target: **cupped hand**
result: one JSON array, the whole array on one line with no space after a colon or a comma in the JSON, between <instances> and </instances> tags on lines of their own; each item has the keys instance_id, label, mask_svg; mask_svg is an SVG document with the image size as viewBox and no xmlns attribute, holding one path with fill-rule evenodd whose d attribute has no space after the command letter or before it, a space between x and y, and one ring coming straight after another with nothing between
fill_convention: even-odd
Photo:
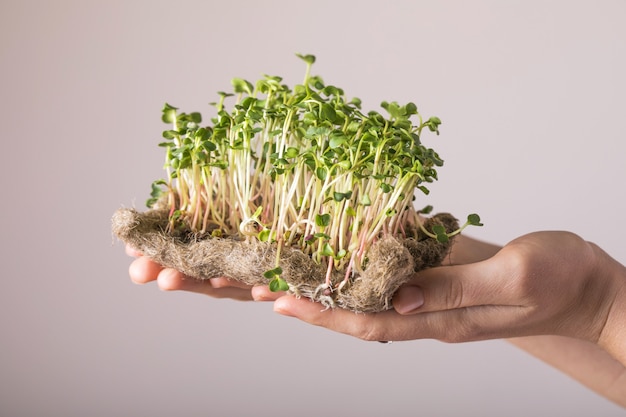
<instances>
[{"instance_id":1,"label":"cupped hand","mask_svg":"<svg viewBox=\"0 0 626 417\"><path fill-rule=\"evenodd\" d=\"M545 334L570 336L597 342L610 311L615 289L605 268L607 255L597 247L569 232L537 232L516 239L487 259L469 264L437 267L417 273L413 279L398 290L393 300L394 309L374 314L359 314L339 309L324 310L320 304L290 296L283 296L275 302L274 309L279 313L298 318L306 322L367 340L385 341L430 338L450 342L457 342Z\"/></svg>"},{"instance_id":2,"label":"cupped hand","mask_svg":"<svg viewBox=\"0 0 626 417\"><path fill-rule=\"evenodd\" d=\"M129 274L132 281L138 284L144 284L155 281L160 289L166 291L185 291L207 295L214 298L227 298L244 301L254 300L259 301L273 301L285 293L272 293L267 286L250 286L237 281L221 277L203 280L188 277L179 271L171 268L166 268L156 263L129 245L126 245L126 254L136 258L129 267Z\"/></svg>"}]
</instances>

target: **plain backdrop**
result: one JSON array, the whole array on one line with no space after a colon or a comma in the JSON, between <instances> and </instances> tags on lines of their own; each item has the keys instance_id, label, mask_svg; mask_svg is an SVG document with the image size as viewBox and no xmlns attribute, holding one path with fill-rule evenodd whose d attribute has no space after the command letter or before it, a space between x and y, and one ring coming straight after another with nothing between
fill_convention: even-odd
<instances>
[{"instance_id":1,"label":"plain backdrop","mask_svg":"<svg viewBox=\"0 0 626 417\"><path fill-rule=\"evenodd\" d=\"M568 229L596 242L624 264L624 212L626 77L626 2L622 0L578 1L312 1L33 1L1 0L0 5L0 84L2 287L0 291L0 416L39 416L447 416L623 416L625 411L502 340L453 345L430 340L390 344L368 343L273 314L271 304L215 300L191 293L164 293L153 285L133 286L126 271L131 260L110 233L110 217L119 206L143 208L153 180L164 177L160 109L166 101L186 111L210 112L217 91L228 90L233 76L255 80L263 74L281 75L290 86L301 81L305 69L295 52L317 55L313 72L362 100L365 109L378 109L381 101L415 102L423 115L442 118L441 135L422 138L446 160L429 196L421 196L418 203L461 216L478 211L486 226L466 233L501 245L526 232L547 229Z\"/></svg>"}]
</instances>

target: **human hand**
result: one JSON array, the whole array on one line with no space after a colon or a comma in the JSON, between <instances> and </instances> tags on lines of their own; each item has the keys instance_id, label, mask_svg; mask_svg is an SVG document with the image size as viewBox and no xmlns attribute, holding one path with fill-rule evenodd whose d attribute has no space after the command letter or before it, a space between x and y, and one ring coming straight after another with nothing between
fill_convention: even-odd
<instances>
[{"instance_id":1,"label":"human hand","mask_svg":"<svg viewBox=\"0 0 626 417\"><path fill-rule=\"evenodd\" d=\"M207 295L214 298L227 298L244 301L254 300L261 301L273 301L284 293L272 293L267 287L259 286L251 286L225 278L214 278L206 280L200 280L188 277L179 271L171 268L166 268L156 263L129 245L126 245L126 254L136 258L129 267L129 274L132 281L138 284L144 284L156 281L159 288L165 291L185 291Z\"/></svg>"},{"instance_id":2,"label":"human hand","mask_svg":"<svg viewBox=\"0 0 626 417\"><path fill-rule=\"evenodd\" d=\"M488 259L465 265L442 266L419 272L412 280L399 289L393 300L394 309L374 314L359 314L339 309L324 310L319 304L289 296L283 296L275 302L274 308L278 313L299 318L306 322L366 340L379 341L431 338L449 342L457 342L545 334L563 335L589 340L597 343L609 314L616 287L607 268L607 255L596 246L569 232L537 232L514 240Z\"/></svg>"}]
</instances>

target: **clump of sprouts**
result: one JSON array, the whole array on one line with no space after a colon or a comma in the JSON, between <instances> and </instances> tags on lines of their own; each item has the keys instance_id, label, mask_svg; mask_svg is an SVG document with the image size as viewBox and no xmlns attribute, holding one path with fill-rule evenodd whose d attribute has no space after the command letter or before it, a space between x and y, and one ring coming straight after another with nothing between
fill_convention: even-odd
<instances>
[{"instance_id":1,"label":"clump of sprouts","mask_svg":"<svg viewBox=\"0 0 626 417\"><path fill-rule=\"evenodd\" d=\"M375 242L387 236L410 237L418 231L444 244L468 225L480 225L480 217L473 213L458 230L449 231L437 224L426 230L421 215L429 213L430 207L420 210L414 208L416 191L428 194L427 184L437 179L436 169L444 163L434 150L423 145L420 139L425 132L439 133L440 119L436 117L424 119L414 103L382 102L386 115L375 111L363 112L359 98L347 99L342 89L325 83L319 76L311 75L311 67L315 60L313 55L297 55L307 64L304 81L292 89L283 83L281 77L266 75L255 83L237 78L232 80L233 93L220 92L215 105L217 112L209 125L203 125L200 112L185 113L166 103L161 119L172 126L163 132L167 178L153 183L148 207L165 207L168 211L168 232L184 229L202 238L231 238L276 244L276 263L264 273L272 290L289 290L289 285L281 276L281 250L286 247L298 249L327 270L326 281L317 290L328 293L345 285L353 275L367 267L368 251ZM343 282L331 283L331 277L338 270L344 278Z\"/></svg>"}]
</instances>

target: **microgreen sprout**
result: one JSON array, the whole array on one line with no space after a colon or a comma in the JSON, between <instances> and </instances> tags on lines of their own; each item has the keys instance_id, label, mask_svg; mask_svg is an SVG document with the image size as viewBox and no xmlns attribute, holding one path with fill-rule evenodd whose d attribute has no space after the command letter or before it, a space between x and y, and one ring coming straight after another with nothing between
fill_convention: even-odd
<instances>
[{"instance_id":1,"label":"microgreen sprout","mask_svg":"<svg viewBox=\"0 0 626 417\"><path fill-rule=\"evenodd\" d=\"M434 150L423 145L420 138L425 130L439 134L440 119L434 116L424 120L414 103L382 102L386 116L376 111L363 112L359 98L348 100L341 88L325 84L321 77L310 74L315 57L311 55L297 55L307 64L304 81L292 89L284 84L281 77L266 75L255 83L236 78L232 81L233 93L220 92L215 106L216 114L208 125L203 125L201 113L185 113L168 103L162 108L162 120L172 126L163 132L167 179L154 181L148 207L162 200L169 210L169 226L172 231L183 226L200 235L215 236L231 236L275 244L277 248L276 267L264 273L272 291L289 290L280 265L281 249L287 247L299 249L328 270L325 291L331 291L347 282L353 274L365 268L368 250L379 239L386 235L406 237L416 229L443 243L469 225L481 226L479 215L471 214L461 228L451 232L438 225L427 231L423 226L420 215L431 211L427 208L418 211L414 208L415 190L428 194L427 184L437 180L437 170L444 162ZM346 274L343 283L330 283L333 269ZM227 104L234 101L229 111Z\"/></svg>"}]
</instances>

